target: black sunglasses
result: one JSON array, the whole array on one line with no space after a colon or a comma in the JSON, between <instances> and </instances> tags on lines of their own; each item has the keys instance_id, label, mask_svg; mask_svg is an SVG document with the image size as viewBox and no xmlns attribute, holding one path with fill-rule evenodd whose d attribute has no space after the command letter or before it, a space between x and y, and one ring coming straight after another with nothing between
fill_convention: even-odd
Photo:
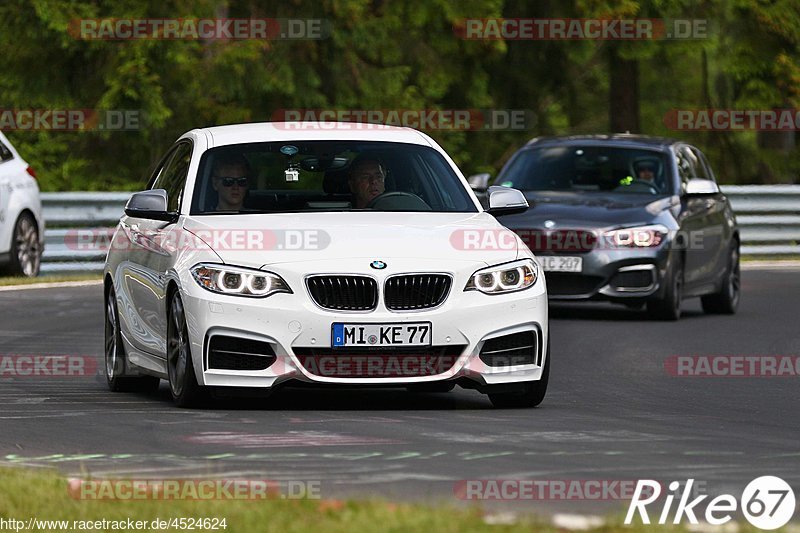
<instances>
[{"instance_id":1,"label":"black sunglasses","mask_svg":"<svg viewBox=\"0 0 800 533\"><path fill-rule=\"evenodd\" d=\"M235 185L242 187L248 186L248 177L217 177L221 182L223 186L227 187L231 187Z\"/></svg>"}]
</instances>

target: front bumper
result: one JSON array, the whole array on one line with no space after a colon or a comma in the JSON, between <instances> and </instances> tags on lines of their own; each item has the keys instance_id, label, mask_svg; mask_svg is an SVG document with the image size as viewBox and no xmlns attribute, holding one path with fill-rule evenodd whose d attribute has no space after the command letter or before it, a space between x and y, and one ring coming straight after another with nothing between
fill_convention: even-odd
<instances>
[{"instance_id":1,"label":"front bumper","mask_svg":"<svg viewBox=\"0 0 800 533\"><path fill-rule=\"evenodd\" d=\"M312 301L304 287L293 286L294 294L275 294L263 300L210 293L193 283L185 284L181 291L188 322L194 367L199 384L208 386L268 388L294 381L321 384L372 385L392 386L445 381L467 380L479 387L539 380L542 374L548 338L548 316L546 288L543 275L533 287L519 292L501 295L487 295L474 291L463 291L463 285L454 285L448 299L436 309L413 312L391 312L380 306L375 311L354 313L323 310ZM316 373L303 365L298 352L306 354L315 350L325 352L329 359L339 357L338 353L331 350L331 327L334 322L397 324L408 322L430 322L432 326L432 345L452 352L454 363L438 369L435 374L394 376L378 375L339 376ZM268 343L275 361L260 370L236 370L211 368L209 364L209 341L215 336L233 337ZM480 357L486 341L522 332L533 332L536 342L533 363L516 364L520 359L509 358L508 364L489 366ZM393 356L394 351L387 349L371 353Z\"/></svg>"},{"instance_id":2,"label":"front bumper","mask_svg":"<svg viewBox=\"0 0 800 533\"><path fill-rule=\"evenodd\" d=\"M636 300L658 299L662 296L664 285L662 281L666 276L670 258L669 247L663 245L654 249L614 249L593 250L585 253L568 253L551 255L578 255L583 258L582 272L578 273L547 272L549 298L554 301L589 300L607 300L621 302L630 302Z\"/></svg>"}]
</instances>

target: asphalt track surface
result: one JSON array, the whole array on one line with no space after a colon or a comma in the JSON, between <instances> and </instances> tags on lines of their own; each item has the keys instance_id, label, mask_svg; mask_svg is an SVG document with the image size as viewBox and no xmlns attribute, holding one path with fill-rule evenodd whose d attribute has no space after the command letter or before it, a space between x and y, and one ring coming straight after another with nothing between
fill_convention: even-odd
<instances>
[{"instance_id":1,"label":"asphalt track surface","mask_svg":"<svg viewBox=\"0 0 800 533\"><path fill-rule=\"evenodd\" d=\"M742 304L736 317L703 315L697 299L684 302L684 318L676 323L652 321L640 312L605 304L551 306L552 369L548 397L539 409L495 410L484 395L458 388L449 394L411 394L401 390L284 390L266 400L238 399L220 401L198 411L173 408L164 381L158 394L110 393L101 377L41 378L0 376L0 465L53 466L68 475L87 474L111 478L250 478L317 482L322 497L370 496L462 504L453 489L460 480L518 478L540 480L696 480L709 494L740 493L749 480L762 475L780 475L800 494L800 421L797 417L799 377L747 378L674 378L665 369L665 359L675 355L800 355L800 271L744 270ZM0 354L88 355L102 360L102 288L93 286L0 292ZM483 503L546 513L558 511L601 512L626 508L627 502L574 500Z\"/></svg>"}]
</instances>

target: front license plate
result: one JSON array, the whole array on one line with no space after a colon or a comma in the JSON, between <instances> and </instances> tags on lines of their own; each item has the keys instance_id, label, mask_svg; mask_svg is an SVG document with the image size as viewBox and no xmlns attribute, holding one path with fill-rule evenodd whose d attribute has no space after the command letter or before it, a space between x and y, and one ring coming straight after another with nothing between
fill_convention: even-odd
<instances>
[{"instance_id":1,"label":"front license plate","mask_svg":"<svg viewBox=\"0 0 800 533\"><path fill-rule=\"evenodd\" d=\"M544 271L557 272L581 272L583 257L567 256L538 256L537 259L540 263Z\"/></svg>"},{"instance_id":2,"label":"front license plate","mask_svg":"<svg viewBox=\"0 0 800 533\"><path fill-rule=\"evenodd\" d=\"M402 346L431 346L432 330L431 322L416 322L414 323L392 324L372 324L332 323L332 347L352 346L369 347Z\"/></svg>"}]
</instances>

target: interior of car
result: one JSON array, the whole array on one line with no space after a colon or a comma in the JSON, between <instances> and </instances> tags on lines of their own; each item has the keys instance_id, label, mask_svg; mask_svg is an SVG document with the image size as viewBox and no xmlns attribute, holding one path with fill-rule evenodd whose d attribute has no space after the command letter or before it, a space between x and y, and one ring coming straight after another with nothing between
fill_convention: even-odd
<instances>
[{"instance_id":1,"label":"interior of car","mask_svg":"<svg viewBox=\"0 0 800 533\"><path fill-rule=\"evenodd\" d=\"M233 155L246 159L248 183L240 212L342 211L355 209L354 195L349 182L353 162L357 157L378 160L384 170L384 192L367 205L367 209L386 211L466 211L475 209L463 188L456 181L457 177L435 151L426 152L426 148L406 145L400 149L379 149L361 146L333 146L329 144L317 146L309 142L275 148L275 143L260 143L256 145L238 145L204 157L198 177L198 194L194 202L196 214L215 212L220 197L212 182L211 174L215 163L214 158ZM287 146L298 151L290 156L280 152Z\"/></svg>"}]
</instances>

